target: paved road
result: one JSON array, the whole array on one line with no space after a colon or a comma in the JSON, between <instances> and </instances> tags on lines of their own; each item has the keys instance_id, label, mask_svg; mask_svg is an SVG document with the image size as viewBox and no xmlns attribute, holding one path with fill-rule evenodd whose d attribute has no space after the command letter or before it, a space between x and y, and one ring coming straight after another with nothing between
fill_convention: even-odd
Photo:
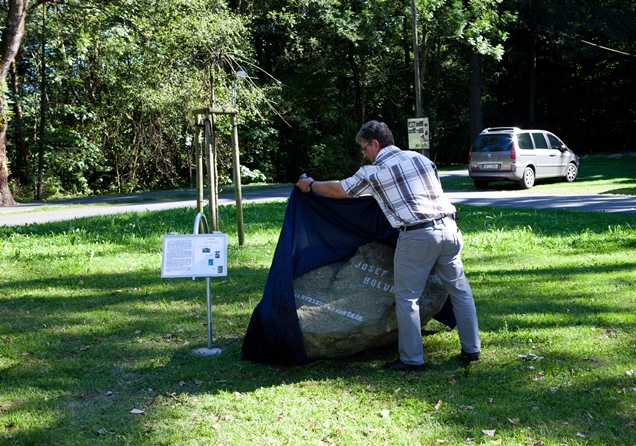
<instances>
[{"instance_id":1,"label":"paved road","mask_svg":"<svg viewBox=\"0 0 636 446\"><path fill-rule=\"evenodd\" d=\"M122 195L114 197L94 197L83 199L31 204L22 204L11 207L0 207L0 224L6 226L65 220L84 217L118 213L152 211L183 207L196 208L196 194L194 189L178 193L183 196L176 199L174 191ZM602 195L555 195L533 194L528 191L466 191L462 192L447 192L447 196L454 203L481 206L501 206L521 208L560 209L636 214L636 196ZM243 203L249 203L287 199L291 191L291 186L263 189L246 186L243 191ZM103 203L103 205L77 208L68 207L55 210L32 212L23 212L34 210L45 205L59 205L88 204L90 203ZM234 193L221 193L219 197L219 204L235 204ZM465 171L442 173L442 177L468 175ZM121 203L121 201L146 200L141 202ZM113 204L108 202L118 202Z\"/></svg>"}]
</instances>

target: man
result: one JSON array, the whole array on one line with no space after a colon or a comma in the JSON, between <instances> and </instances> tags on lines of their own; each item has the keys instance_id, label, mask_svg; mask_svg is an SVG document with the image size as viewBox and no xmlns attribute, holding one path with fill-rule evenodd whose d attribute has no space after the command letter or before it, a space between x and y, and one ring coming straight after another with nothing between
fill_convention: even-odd
<instances>
[{"instance_id":1,"label":"man","mask_svg":"<svg viewBox=\"0 0 636 446\"><path fill-rule=\"evenodd\" d=\"M399 359L385 363L384 367L392 370L422 372L425 367L424 362L418 301L425 287L429 274L433 271L438 275L450 296L457 324L461 347L460 357L469 361L478 361L481 347L475 306L471 290L465 275L460 255L463 244L462 235L455 222L456 209L444 195L435 164L420 154L412 151L403 151L394 145L393 134L385 123L370 121L363 125L356 137L363 155L372 164L361 167L353 176L341 182L321 182L308 178L299 179L297 186L302 192L308 193L312 191L322 195L338 198L350 198L369 194L374 197L392 226L401 229L394 256L394 279L396 308L399 336Z\"/></svg>"}]
</instances>

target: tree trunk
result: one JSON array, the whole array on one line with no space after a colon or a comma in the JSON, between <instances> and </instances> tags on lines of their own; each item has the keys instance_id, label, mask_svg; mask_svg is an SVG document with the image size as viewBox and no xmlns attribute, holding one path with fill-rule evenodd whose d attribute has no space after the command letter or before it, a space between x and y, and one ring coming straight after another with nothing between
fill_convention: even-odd
<instances>
[{"instance_id":1,"label":"tree trunk","mask_svg":"<svg viewBox=\"0 0 636 446\"><path fill-rule=\"evenodd\" d=\"M43 200L44 176L44 165L46 120L47 100L46 57L45 33L46 29L46 9L44 8L42 13L41 60L41 88L40 92L41 96L40 103L40 132L39 139L38 162L37 200Z\"/></svg>"},{"instance_id":2,"label":"tree trunk","mask_svg":"<svg viewBox=\"0 0 636 446\"><path fill-rule=\"evenodd\" d=\"M27 0L12 0L8 2L8 11L5 29L2 34L2 39L0 43L0 85L7 85L7 80L9 69L14 60L22 42L25 31L25 23L29 1ZM2 206L11 206L16 204L9 189L8 180L9 175L6 150L6 138L8 126L8 106L5 94L0 94L0 204Z\"/></svg>"},{"instance_id":3,"label":"tree trunk","mask_svg":"<svg viewBox=\"0 0 636 446\"><path fill-rule=\"evenodd\" d=\"M481 62L479 53L471 48L469 55L469 93L470 99L469 104L470 126L470 144L474 140L481 131L483 127L483 117L481 91Z\"/></svg>"},{"instance_id":4,"label":"tree trunk","mask_svg":"<svg viewBox=\"0 0 636 446\"><path fill-rule=\"evenodd\" d=\"M18 152L16 174L21 185L27 185L30 179L30 156L26 142L25 136L24 119L23 111L21 106L19 86L19 77L17 64L14 60L11 71L12 77L11 87L13 95L15 99L13 105L13 113L15 121L14 144L13 144Z\"/></svg>"},{"instance_id":5,"label":"tree trunk","mask_svg":"<svg viewBox=\"0 0 636 446\"><path fill-rule=\"evenodd\" d=\"M536 38L533 32L530 44L531 44L530 55L528 99L528 114L526 122L529 128L533 128L535 125L535 105L536 83L536 70L537 66L536 43Z\"/></svg>"}]
</instances>

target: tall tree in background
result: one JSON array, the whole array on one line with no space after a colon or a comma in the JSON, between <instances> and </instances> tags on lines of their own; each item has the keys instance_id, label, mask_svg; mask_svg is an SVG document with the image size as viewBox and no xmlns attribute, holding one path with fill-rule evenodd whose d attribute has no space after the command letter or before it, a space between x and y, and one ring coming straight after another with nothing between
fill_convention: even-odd
<instances>
[{"instance_id":1,"label":"tall tree in background","mask_svg":"<svg viewBox=\"0 0 636 446\"><path fill-rule=\"evenodd\" d=\"M38 0L29 5L29 0L9 0L0 2L6 14L5 22L0 43L0 163L0 206L14 205L15 201L9 189L8 182L9 174L6 149L6 139L9 120L9 109L6 95L9 70L15 59L23 40L25 32L25 24L27 16L35 7L46 2L46 0Z\"/></svg>"}]
</instances>

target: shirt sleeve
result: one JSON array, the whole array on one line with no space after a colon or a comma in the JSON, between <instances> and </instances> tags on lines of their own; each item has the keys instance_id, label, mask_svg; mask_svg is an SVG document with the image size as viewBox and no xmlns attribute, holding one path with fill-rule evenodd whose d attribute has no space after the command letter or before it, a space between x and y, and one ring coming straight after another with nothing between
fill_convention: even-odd
<instances>
[{"instance_id":1,"label":"shirt sleeve","mask_svg":"<svg viewBox=\"0 0 636 446\"><path fill-rule=\"evenodd\" d=\"M341 184L346 192L351 196L356 198L365 195L369 195L371 192L370 184L364 168L368 166L363 166L352 176L342 181Z\"/></svg>"}]
</instances>

